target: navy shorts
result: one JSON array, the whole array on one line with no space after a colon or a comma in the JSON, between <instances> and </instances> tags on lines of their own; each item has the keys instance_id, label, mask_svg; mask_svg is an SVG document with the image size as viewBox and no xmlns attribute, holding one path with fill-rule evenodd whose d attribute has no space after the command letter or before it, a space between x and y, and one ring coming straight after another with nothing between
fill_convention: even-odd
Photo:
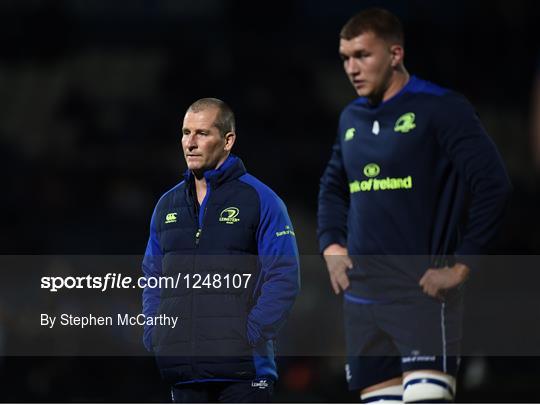
<instances>
[{"instance_id":1,"label":"navy shorts","mask_svg":"<svg viewBox=\"0 0 540 405\"><path fill-rule=\"evenodd\" d=\"M463 296L462 291L455 291L443 301L426 296L385 303L366 300L347 292L344 297L345 330L346 334L347 352L346 376L350 390L361 390L372 385L400 376L407 371L428 369L437 370L455 376L459 365L459 356L462 332Z\"/></svg>"}]
</instances>

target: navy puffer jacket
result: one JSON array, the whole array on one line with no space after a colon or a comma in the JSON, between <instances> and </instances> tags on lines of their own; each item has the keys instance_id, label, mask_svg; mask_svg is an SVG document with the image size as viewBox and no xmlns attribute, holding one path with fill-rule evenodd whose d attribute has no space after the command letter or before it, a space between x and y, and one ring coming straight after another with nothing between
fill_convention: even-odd
<instances>
[{"instance_id":1,"label":"navy puffer jacket","mask_svg":"<svg viewBox=\"0 0 540 405\"><path fill-rule=\"evenodd\" d=\"M179 316L177 326L146 326L144 334L145 347L155 353L158 365L164 379L173 384L203 381L236 381L260 377L277 378L274 356L273 341L284 322L299 291L299 263L294 231L285 206L282 201L271 189L247 173L241 160L232 154L219 168L205 173L208 189L206 197L200 206L197 201L192 174L188 171L183 181L162 196L154 211L151 222L150 236L143 263L143 272L146 277L170 276L178 283L173 287L161 288L145 288L143 292L143 312L148 318L160 315Z\"/></svg>"}]
</instances>

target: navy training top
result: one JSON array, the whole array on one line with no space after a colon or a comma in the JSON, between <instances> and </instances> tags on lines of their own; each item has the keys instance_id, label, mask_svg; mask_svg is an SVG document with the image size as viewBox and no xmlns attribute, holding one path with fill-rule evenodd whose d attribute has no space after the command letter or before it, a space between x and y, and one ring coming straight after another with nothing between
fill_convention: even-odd
<instances>
[{"instance_id":1,"label":"navy training top","mask_svg":"<svg viewBox=\"0 0 540 405\"><path fill-rule=\"evenodd\" d=\"M318 218L318 237L321 251L334 242L348 247L349 255L374 255L354 259L355 267L350 275L352 287L347 293L380 299L393 298L420 294L419 280L428 267L442 264L441 258L454 255L458 261L471 264L467 256L485 254L501 220L511 189L507 173L494 144L485 131L470 103L462 95L412 76L399 94L376 106L371 106L365 97L360 97L345 107L340 117L337 137L330 160L320 182ZM392 258L386 255L401 255ZM411 255L422 255L413 259Z\"/></svg>"}]
</instances>

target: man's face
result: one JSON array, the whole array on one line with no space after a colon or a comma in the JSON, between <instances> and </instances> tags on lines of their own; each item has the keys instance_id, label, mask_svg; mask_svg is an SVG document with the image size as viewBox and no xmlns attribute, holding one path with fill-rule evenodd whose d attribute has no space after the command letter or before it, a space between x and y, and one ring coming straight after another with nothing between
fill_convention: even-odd
<instances>
[{"instance_id":1,"label":"man's face","mask_svg":"<svg viewBox=\"0 0 540 405\"><path fill-rule=\"evenodd\" d=\"M182 146L188 169L196 173L202 173L207 170L216 169L226 158L228 154L228 150L226 150L226 139L220 134L218 129L214 124L216 118L219 112L217 108L212 107L196 112L188 111L184 118L182 132Z\"/></svg>"},{"instance_id":2,"label":"man's face","mask_svg":"<svg viewBox=\"0 0 540 405\"><path fill-rule=\"evenodd\" d=\"M387 42L377 36L372 32L368 31L360 35L349 40L344 39L340 39L339 53L343 61L344 68L348 77L359 96L371 98L383 94L389 83L392 73L393 61L391 48Z\"/></svg>"}]
</instances>

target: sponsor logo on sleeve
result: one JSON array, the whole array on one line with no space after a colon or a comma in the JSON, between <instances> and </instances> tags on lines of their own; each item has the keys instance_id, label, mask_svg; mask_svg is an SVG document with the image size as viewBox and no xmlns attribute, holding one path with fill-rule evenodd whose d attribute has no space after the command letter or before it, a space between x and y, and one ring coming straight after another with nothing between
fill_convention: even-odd
<instances>
[{"instance_id":1,"label":"sponsor logo on sleeve","mask_svg":"<svg viewBox=\"0 0 540 405\"><path fill-rule=\"evenodd\" d=\"M288 224L283 231L276 232L276 237L278 237L286 235L290 235L295 236L295 234L293 230Z\"/></svg>"}]
</instances>

